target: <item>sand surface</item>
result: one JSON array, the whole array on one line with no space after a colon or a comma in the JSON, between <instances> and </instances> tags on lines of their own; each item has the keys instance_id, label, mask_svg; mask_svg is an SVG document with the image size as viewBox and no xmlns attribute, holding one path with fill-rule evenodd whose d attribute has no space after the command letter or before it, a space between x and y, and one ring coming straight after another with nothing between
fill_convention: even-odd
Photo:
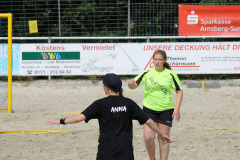
<instances>
[{"instance_id":1,"label":"sand surface","mask_svg":"<svg viewBox=\"0 0 240 160\"><path fill-rule=\"evenodd\" d=\"M4 112L0 113L0 160L94 160L96 157L99 133L97 120L92 120L88 123L82 122L77 124L65 125L49 125L45 122L50 118L60 118L69 116L82 111L94 101L105 96L103 92L101 82L96 83L92 86L91 81L63 80L41 80L43 81L21 82L13 82L20 85L13 86L13 108L15 113L11 114ZM240 160L240 86L222 86L217 89L187 88L187 86L183 85L184 96L181 108L181 120L178 122L175 121L171 130L171 137L172 141L169 160ZM133 140L135 160L148 160L148 156L144 144L142 126L138 122L134 121L134 136ZM141 106L144 86L134 90L129 90L125 82L123 86L125 96L131 98ZM6 132L8 131L29 131L24 134ZM63 132L47 133L45 131L52 131L54 130ZM157 150L157 159L159 159L159 154ZM173 96L175 102L175 93ZM156 148L158 151L158 144Z\"/></svg>"}]
</instances>

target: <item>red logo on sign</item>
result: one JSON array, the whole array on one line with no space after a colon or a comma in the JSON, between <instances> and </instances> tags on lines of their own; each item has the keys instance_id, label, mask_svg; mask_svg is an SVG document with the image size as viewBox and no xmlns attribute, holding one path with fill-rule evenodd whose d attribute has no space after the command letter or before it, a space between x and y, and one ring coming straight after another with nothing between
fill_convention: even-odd
<instances>
[{"instance_id":1,"label":"red logo on sign","mask_svg":"<svg viewBox=\"0 0 240 160\"><path fill-rule=\"evenodd\" d=\"M148 68L153 68L154 66L152 60L152 56L151 58L144 69L145 70Z\"/></svg>"}]
</instances>

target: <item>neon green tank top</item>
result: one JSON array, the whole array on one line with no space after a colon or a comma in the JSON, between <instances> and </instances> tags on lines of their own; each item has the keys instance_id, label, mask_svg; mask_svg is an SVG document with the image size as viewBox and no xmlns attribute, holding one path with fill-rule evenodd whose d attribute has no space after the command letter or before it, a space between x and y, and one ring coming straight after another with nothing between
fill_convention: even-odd
<instances>
[{"instance_id":1,"label":"neon green tank top","mask_svg":"<svg viewBox=\"0 0 240 160\"><path fill-rule=\"evenodd\" d=\"M172 95L171 89L178 91L182 89L182 87L179 79L176 73L166 68L164 68L165 70L161 72L157 72L154 68L150 68L146 70L145 70L137 76L134 79L139 86L140 86L145 83L145 86L143 100L143 105L151 110L160 111L166 110L175 108L174 107L174 105L171 97L172 97L173 93Z\"/></svg>"}]
</instances>

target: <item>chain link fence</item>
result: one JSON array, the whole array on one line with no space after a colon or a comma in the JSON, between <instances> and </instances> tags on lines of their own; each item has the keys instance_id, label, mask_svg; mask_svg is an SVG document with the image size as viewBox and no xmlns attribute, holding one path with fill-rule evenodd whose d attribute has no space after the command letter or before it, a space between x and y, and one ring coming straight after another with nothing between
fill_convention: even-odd
<instances>
[{"instance_id":1,"label":"chain link fence","mask_svg":"<svg viewBox=\"0 0 240 160\"><path fill-rule=\"evenodd\" d=\"M114 3L110 3L106 0L98 1L100 0L44 0L46 1L38 0L0 0L0 9L2 13L13 13L13 37L107 37L142 36L178 36L178 3L136 3L126 0L118 0ZM29 21L37 19L38 29L38 33L29 33ZM227 41L237 40L232 38L228 39L224 38L220 39L218 37L217 42L222 40ZM240 3L225 3L217 5L239 5ZM170 41L183 41L175 38L175 40L167 40ZM189 41L196 41L193 39L189 39ZM203 39L202 39L199 41L207 41ZM209 4L213 6L217 4ZM208 39L209 41L213 39Z\"/></svg>"}]
</instances>

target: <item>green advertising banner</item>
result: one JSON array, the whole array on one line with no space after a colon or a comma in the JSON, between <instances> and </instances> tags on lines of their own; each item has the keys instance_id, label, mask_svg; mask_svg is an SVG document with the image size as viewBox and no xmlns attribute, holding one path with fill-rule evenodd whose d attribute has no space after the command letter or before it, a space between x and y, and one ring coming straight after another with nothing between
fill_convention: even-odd
<instances>
[{"instance_id":1,"label":"green advertising banner","mask_svg":"<svg viewBox=\"0 0 240 160\"><path fill-rule=\"evenodd\" d=\"M22 52L22 60L80 60L80 52Z\"/></svg>"}]
</instances>

